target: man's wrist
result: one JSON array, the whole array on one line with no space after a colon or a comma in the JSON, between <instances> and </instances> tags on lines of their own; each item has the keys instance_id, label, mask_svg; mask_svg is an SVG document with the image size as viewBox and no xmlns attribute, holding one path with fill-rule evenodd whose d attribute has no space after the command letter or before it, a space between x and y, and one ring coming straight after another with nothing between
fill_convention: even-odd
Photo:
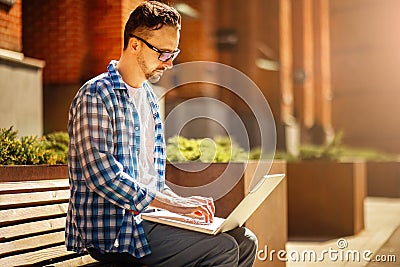
<instances>
[{"instance_id":1,"label":"man's wrist","mask_svg":"<svg viewBox=\"0 0 400 267\"><path fill-rule=\"evenodd\" d=\"M172 197L182 197L178 195L169 188L165 188L163 191L164 194Z\"/></svg>"}]
</instances>

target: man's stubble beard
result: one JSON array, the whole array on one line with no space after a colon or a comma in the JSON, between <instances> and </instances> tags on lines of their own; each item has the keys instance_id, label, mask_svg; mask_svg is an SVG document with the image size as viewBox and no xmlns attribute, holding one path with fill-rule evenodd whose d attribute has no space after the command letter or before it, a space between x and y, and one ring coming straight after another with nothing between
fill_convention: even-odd
<instances>
[{"instance_id":1,"label":"man's stubble beard","mask_svg":"<svg viewBox=\"0 0 400 267\"><path fill-rule=\"evenodd\" d=\"M149 71L146 65L144 59L143 54L138 58L138 64L140 68L141 68L145 75L145 77L150 83L154 83L158 82L161 78L165 69L166 68L157 68L153 70Z\"/></svg>"},{"instance_id":2,"label":"man's stubble beard","mask_svg":"<svg viewBox=\"0 0 400 267\"><path fill-rule=\"evenodd\" d=\"M146 78L150 83L154 83L158 82L161 78L163 74L163 72L160 72L156 70L152 71L152 72L148 74L146 72Z\"/></svg>"}]
</instances>

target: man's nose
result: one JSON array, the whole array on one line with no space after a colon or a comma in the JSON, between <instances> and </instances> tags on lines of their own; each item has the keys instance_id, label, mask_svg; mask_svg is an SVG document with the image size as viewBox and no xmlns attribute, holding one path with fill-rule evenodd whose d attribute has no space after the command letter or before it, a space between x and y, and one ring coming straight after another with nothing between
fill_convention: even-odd
<instances>
[{"instance_id":1,"label":"man's nose","mask_svg":"<svg viewBox=\"0 0 400 267\"><path fill-rule=\"evenodd\" d=\"M165 62L164 61L162 65L166 67L166 69L171 69L173 66L173 62L172 58L170 59L169 60Z\"/></svg>"}]
</instances>

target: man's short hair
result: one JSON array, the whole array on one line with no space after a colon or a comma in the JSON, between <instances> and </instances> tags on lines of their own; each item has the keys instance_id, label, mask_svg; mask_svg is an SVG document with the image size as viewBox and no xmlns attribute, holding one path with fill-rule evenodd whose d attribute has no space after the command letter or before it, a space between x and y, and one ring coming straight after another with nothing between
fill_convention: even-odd
<instances>
[{"instance_id":1,"label":"man's short hair","mask_svg":"<svg viewBox=\"0 0 400 267\"><path fill-rule=\"evenodd\" d=\"M181 25L181 17L176 9L163 3L156 1L147 1L140 4L136 9L132 11L128 20L126 23L124 31L124 50L127 48L131 34L141 35L142 38L152 30L157 30L165 26L172 26L180 29Z\"/></svg>"}]
</instances>

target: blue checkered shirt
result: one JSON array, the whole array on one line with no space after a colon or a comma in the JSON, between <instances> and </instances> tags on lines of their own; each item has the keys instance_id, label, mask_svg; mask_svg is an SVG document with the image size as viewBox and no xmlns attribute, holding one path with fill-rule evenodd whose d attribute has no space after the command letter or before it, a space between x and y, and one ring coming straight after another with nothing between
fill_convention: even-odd
<instances>
[{"instance_id":1,"label":"blue checkered shirt","mask_svg":"<svg viewBox=\"0 0 400 267\"><path fill-rule=\"evenodd\" d=\"M142 225L135 215L144 210L155 197L155 193L138 183L138 159L137 154L140 148L140 129L138 113L132 101L129 97L127 88L116 68L117 61L111 61L108 67L108 71L92 79L81 87L72 103L69 114L68 129L70 140L68 163L69 167L70 197L66 225L66 245L68 250L83 252L85 248L93 247L105 252L127 252L138 258L151 253ZM155 122L155 137L154 160L155 168L158 174L156 186L158 191L164 190L165 162L165 143L162 128L162 122L158 111L157 98L146 81L142 86L146 91Z\"/></svg>"}]
</instances>

